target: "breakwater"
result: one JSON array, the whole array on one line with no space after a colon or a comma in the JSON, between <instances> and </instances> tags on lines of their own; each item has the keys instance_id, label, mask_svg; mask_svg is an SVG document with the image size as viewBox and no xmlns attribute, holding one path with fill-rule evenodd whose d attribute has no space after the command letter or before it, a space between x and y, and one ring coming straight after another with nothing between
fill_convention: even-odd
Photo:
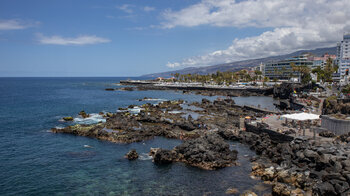
<instances>
[{"instance_id":1,"label":"breakwater","mask_svg":"<svg viewBox=\"0 0 350 196\"><path fill-rule=\"evenodd\" d=\"M273 93L273 87L268 87L246 86L234 86L216 85L212 85L197 83L164 83L153 81L131 80L122 80L121 79L120 84L127 85L135 85L141 90L191 90L212 91L216 91L237 92L241 92L243 91L249 93L253 93L261 95L272 95Z\"/></svg>"}]
</instances>

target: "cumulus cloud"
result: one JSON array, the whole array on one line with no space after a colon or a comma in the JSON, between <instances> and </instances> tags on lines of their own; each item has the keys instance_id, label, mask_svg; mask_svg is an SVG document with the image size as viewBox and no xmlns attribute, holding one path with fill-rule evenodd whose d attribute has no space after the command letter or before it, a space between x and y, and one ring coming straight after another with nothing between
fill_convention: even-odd
<instances>
[{"instance_id":1,"label":"cumulus cloud","mask_svg":"<svg viewBox=\"0 0 350 196\"><path fill-rule=\"evenodd\" d=\"M144 9L143 10L146 12L156 11L155 10L155 8L154 7L146 6L142 8Z\"/></svg>"},{"instance_id":2,"label":"cumulus cloud","mask_svg":"<svg viewBox=\"0 0 350 196\"><path fill-rule=\"evenodd\" d=\"M45 36L41 34L37 34L39 43L43 44L60 45L88 45L95 44L106 43L110 42L110 40L105 38L98 37L94 35L90 36L91 35L84 35L72 38L73 37L64 37L55 35L53 36Z\"/></svg>"},{"instance_id":3,"label":"cumulus cloud","mask_svg":"<svg viewBox=\"0 0 350 196\"><path fill-rule=\"evenodd\" d=\"M301 49L308 49L320 47L332 46L340 39L344 31L350 31L350 5L348 0L315 0L311 1L299 0L249 0L238 2L231 0L203 0L198 3L177 11L167 10L162 14L164 21L161 26L164 28L174 28L178 26L191 27L202 25L207 25L217 27L232 27L243 28L247 27L262 28L272 28L273 30L267 31L257 36L234 40L229 48L212 52L212 53L189 58L177 63L168 63L168 67L187 66L202 66L248 59L264 57L288 53Z\"/></svg>"},{"instance_id":4,"label":"cumulus cloud","mask_svg":"<svg viewBox=\"0 0 350 196\"><path fill-rule=\"evenodd\" d=\"M15 19L11 19L9 20L0 20L0 30L17 30L24 29L35 26L39 24L39 22L26 22L19 20Z\"/></svg>"}]
</instances>

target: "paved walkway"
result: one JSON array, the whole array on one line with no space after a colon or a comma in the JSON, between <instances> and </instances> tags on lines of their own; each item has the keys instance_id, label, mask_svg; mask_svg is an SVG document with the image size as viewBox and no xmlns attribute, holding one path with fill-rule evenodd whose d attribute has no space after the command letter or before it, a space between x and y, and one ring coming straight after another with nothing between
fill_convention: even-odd
<instances>
[{"instance_id":1,"label":"paved walkway","mask_svg":"<svg viewBox=\"0 0 350 196\"><path fill-rule=\"evenodd\" d=\"M286 131L290 129L292 129L296 131L296 134L290 136L303 136L303 131L299 131L299 129L297 128L290 127L284 126L281 124L285 122L285 118L281 118L280 115L269 115L262 119L262 123L263 122L269 125L269 128L272 130L281 132ZM314 135L313 130L311 129L305 129L305 136L312 138ZM318 136L316 133L316 137ZM291 121L289 120L288 120L289 122Z\"/></svg>"}]
</instances>

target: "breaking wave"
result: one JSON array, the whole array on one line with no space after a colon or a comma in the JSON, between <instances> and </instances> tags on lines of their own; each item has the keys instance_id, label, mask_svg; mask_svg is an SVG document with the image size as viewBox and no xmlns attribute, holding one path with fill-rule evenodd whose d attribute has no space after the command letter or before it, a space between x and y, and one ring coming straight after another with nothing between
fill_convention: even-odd
<instances>
[{"instance_id":1,"label":"breaking wave","mask_svg":"<svg viewBox=\"0 0 350 196\"><path fill-rule=\"evenodd\" d=\"M79 124L94 124L102 122L106 122L106 118L105 120L102 115L93 113L88 117L86 118L78 117L74 118L74 122L78 123Z\"/></svg>"}]
</instances>

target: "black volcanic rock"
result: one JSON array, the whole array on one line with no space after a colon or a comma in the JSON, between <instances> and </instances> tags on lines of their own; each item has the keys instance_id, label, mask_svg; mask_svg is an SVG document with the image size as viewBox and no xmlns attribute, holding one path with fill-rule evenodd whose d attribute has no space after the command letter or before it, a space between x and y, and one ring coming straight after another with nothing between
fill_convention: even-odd
<instances>
[{"instance_id":1,"label":"black volcanic rock","mask_svg":"<svg viewBox=\"0 0 350 196\"><path fill-rule=\"evenodd\" d=\"M159 149L155 152L154 157L154 159L153 159L155 163L160 164L167 164L171 163L177 159L177 154L176 152L172 150Z\"/></svg>"},{"instance_id":2,"label":"black volcanic rock","mask_svg":"<svg viewBox=\"0 0 350 196\"><path fill-rule=\"evenodd\" d=\"M129 151L125 156L125 158L129 159L130 160L134 160L138 158L139 156L135 149L133 149Z\"/></svg>"},{"instance_id":3,"label":"black volcanic rock","mask_svg":"<svg viewBox=\"0 0 350 196\"><path fill-rule=\"evenodd\" d=\"M74 120L73 117L69 116L67 117L63 117L63 120L66 121L73 121Z\"/></svg>"},{"instance_id":4,"label":"black volcanic rock","mask_svg":"<svg viewBox=\"0 0 350 196\"><path fill-rule=\"evenodd\" d=\"M83 117L83 118L87 118L91 115L87 114L84 110L80 112L79 111L79 115Z\"/></svg>"},{"instance_id":5,"label":"black volcanic rock","mask_svg":"<svg viewBox=\"0 0 350 196\"><path fill-rule=\"evenodd\" d=\"M333 132L329 131L323 131L319 133L319 136L331 138L331 137L335 137L336 136Z\"/></svg>"},{"instance_id":6,"label":"black volcanic rock","mask_svg":"<svg viewBox=\"0 0 350 196\"><path fill-rule=\"evenodd\" d=\"M289 99L294 90L297 86L297 85L289 83L283 83L279 86L275 86L273 90L273 96L276 98L285 99Z\"/></svg>"},{"instance_id":7,"label":"black volcanic rock","mask_svg":"<svg viewBox=\"0 0 350 196\"><path fill-rule=\"evenodd\" d=\"M203 169L210 170L221 168L233 165L235 160L237 159L237 151L231 151L228 143L225 142L219 135L215 134L208 134L202 137L186 141L182 144L176 147L172 150L166 150L160 149L155 152L153 156L155 163L169 163L177 161L186 163L190 165L198 167Z\"/></svg>"}]
</instances>

